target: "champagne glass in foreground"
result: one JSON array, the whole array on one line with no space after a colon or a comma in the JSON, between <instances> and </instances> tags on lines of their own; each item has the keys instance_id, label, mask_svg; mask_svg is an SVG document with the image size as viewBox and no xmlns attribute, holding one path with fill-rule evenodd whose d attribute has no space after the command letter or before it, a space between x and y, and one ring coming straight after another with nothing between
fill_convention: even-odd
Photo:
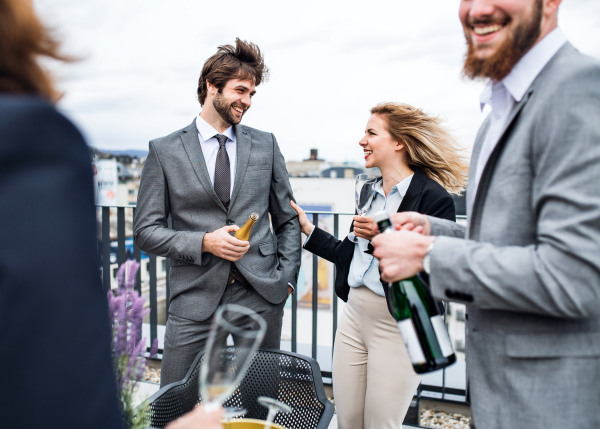
<instances>
[{"instance_id":1,"label":"champagne glass in foreground","mask_svg":"<svg viewBox=\"0 0 600 429\"><path fill-rule=\"evenodd\" d=\"M355 191L355 205L356 211L359 216L363 216L369 209L375 193L374 187L377 180L376 176L363 173L356 176ZM357 243L357 239L355 236L353 242Z\"/></svg>"},{"instance_id":2,"label":"champagne glass in foreground","mask_svg":"<svg viewBox=\"0 0 600 429\"><path fill-rule=\"evenodd\" d=\"M238 407L225 407L223 410L223 421L226 423L231 421L232 419L242 417L247 413L247 409Z\"/></svg>"},{"instance_id":3,"label":"champagne glass in foreground","mask_svg":"<svg viewBox=\"0 0 600 429\"><path fill-rule=\"evenodd\" d=\"M242 380L255 352L261 343L266 330L266 323L263 318L253 311L245 307L232 304L228 304L218 308L213 319L205 352L200 370L200 391L205 409L209 412L218 408L234 391ZM228 338L231 334L234 345L228 345Z\"/></svg>"},{"instance_id":4,"label":"champagne glass in foreground","mask_svg":"<svg viewBox=\"0 0 600 429\"><path fill-rule=\"evenodd\" d=\"M291 413L293 409L286 404L276 400L272 398L262 396L258 398L258 402L263 406L268 408L268 415L266 419L266 423L263 429L267 429L271 427L278 412Z\"/></svg>"}]
</instances>

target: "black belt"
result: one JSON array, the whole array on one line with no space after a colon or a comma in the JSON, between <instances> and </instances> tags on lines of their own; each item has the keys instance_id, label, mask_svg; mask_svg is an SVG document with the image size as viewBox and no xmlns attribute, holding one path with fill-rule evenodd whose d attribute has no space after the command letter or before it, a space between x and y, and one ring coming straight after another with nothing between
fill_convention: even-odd
<instances>
[{"instance_id":1,"label":"black belt","mask_svg":"<svg viewBox=\"0 0 600 429\"><path fill-rule=\"evenodd\" d=\"M233 281L237 281L244 286L248 288L252 288L252 286L251 285L238 269L236 268L234 264L231 264L231 266L228 280L228 284L231 284L235 282Z\"/></svg>"}]
</instances>

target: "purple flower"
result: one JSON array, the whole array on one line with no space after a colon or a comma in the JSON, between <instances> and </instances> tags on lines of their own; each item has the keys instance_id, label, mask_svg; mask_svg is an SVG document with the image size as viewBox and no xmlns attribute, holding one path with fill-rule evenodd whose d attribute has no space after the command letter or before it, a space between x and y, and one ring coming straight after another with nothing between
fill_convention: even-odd
<instances>
[{"instance_id":1,"label":"purple flower","mask_svg":"<svg viewBox=\"0 0 600 429\"><path fill-rule=\"evenodd\" d=\"M146 339L141 337L141 330L144 316L149 313L150 309L144 309L145 299L141 297L135 289L136 277L140 264L132 260L127 260L119 269L117 277L119 287L114 291L109 291L108 296L109 311L113 334L113 350L119 388L121 392L121 397L125 410L131 402L131 396L137 382L141 380L144 374L146 359L142 356L145 349ZM156 354L158 346L157 340L155 338L150 353L150 357Z\"/></svg>"}]
</instances>

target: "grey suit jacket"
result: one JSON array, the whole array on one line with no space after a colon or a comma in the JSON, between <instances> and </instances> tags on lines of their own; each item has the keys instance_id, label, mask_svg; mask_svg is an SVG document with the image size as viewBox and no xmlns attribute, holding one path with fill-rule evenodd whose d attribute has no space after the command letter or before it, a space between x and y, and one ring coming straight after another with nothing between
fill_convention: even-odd
<instances>
[{"instance_id":1,"label":"grey suit jacket","mask_svg":"<svg viewBox=\"0 0 600 429\"><path fill-rule=\"evenodd\" d=\"M202 251L204 233L214 231L226 225L236 224L241 227L255 211L260 217L252 232L249 251L235 265L260 295L273 304L282 303L287 297L287 283L295 284L299 271L301 251L300 227L296 213L288 203L293 197L283 156L273 135L242 125L235 126L237 145L237 166L229 210L225 208L215 193L208 172L198 137L195 122L165 137L152 140L149 145L149 152L142 174L134 226L135 242L142 250L171 259L170 282L170 314L198 321L206 320L213 314L225 289L230 269L231 262ZM168 227L168 216L172 218L172 229ZM269 213L274 230L270 230Z\"/></svg>"},{"instance_id":2,"label":"grey suit jacket","mask_svg":"<svg viewBox=\"0 0 600 429\"><path fill-rule=\"evenodd\" d=\"M431 287L435 297L467 303L467 368L474 423L479 428L549 428L600 427L600 206L600 62L581 54L568 43L559 50L534 81L521 102L515 105L500 140L485 168L477 191L468 191L467 207L469 219L466 230L453 223L431 218L432 235L447 235L438 238L431 254ZM486 119L477 137L471 161L470 180L472 184L481 145L489 124Z\"/></svg>"}]
</instances>

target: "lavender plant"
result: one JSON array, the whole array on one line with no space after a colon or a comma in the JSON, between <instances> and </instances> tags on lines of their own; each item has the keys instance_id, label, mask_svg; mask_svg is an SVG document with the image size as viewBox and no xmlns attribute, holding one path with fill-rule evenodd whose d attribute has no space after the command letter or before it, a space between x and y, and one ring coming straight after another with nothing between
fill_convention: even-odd
<instances>
[{"instance_id":1,"label":"lavender plant","mask_svg":"<svg viewBox=\"0 0 600 429\"><path fill-rule=\"evenodd\" d=\"M136 385L144 376L146 360L142 353L145 348L146 338L140 338L143 318L150 310L144 310L145 299L139 296L138 292L134 290L136 275L140 265L137 261L127 260L119 269L117 277L118 285L116 292L108 291L109 309L113 335L113 353L124 418L129 429L140 429L146 427L148 409L145 405L136 415L132 403L133 395ZM150 357L157 353L157 340L155 339L151 348Z\"/></svg>"}]
</instances>

